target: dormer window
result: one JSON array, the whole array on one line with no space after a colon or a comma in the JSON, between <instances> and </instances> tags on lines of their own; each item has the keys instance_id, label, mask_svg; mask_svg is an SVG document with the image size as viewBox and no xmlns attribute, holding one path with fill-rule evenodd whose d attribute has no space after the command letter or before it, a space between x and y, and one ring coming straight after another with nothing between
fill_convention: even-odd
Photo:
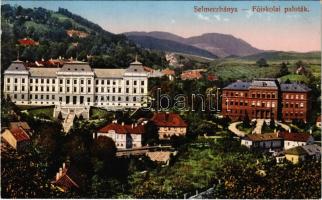
<instances>
[{"instance_id":1,"label":"dormer window","mask_svg":"<svg viewBox=\"0 0 322 200\"><path fill-rule=\"evenodd\" d=\"M134 69L135 72L137 72L137 69Z\"/></svg>"},{"instance_id":2,"label":"dormer window","mask_svg":"<svg viewBox=\"0 0 322 200\"><path fill-rule=\"evenodd\" d=\"M67 69L70 70L70 68Z\"/></svg>"}]
</instances>

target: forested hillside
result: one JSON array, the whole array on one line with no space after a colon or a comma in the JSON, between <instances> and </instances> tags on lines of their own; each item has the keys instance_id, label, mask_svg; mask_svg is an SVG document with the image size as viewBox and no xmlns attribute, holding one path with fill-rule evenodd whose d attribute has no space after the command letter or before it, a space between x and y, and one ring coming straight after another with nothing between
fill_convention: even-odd
<instances>
[{"instance_id":1,"label":"forested hillside","mask_svg":"<svg viewBox=\"0 0 322 200\"><path fill-rule=\"evenodd\" d=\"M107 67L111 68L122 67L127 67L137 54L141 62L145 65L155 67L159 67L166 66L167 64L163 53L141 49L131 42L123 35L116 35L104 30L98 25L91 22L60 7L57 12L44 9L45 8L24 8L20 6L11 6L6 4L1 6L2 16L1 21L2 35L1 37L2 41L1 45L2 55L2 71L7 68L11 61L16 59L19 55L20 60L29 61L33 61L43 59L57 58L61 57L89 61L92 67ZM22 45L17 42L25 38L31 39L37 42L37 45ZM83 36L77 34L67 35L68 30L83 34Z\"/></svg>"}]
</instances>

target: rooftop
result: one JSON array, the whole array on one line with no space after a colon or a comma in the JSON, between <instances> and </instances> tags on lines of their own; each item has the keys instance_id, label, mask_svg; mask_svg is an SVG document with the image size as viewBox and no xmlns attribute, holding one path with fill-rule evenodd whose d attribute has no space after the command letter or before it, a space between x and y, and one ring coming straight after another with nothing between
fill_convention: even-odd
<instances>
[{"instance_id":1,"label":"rooftop","mask_svg":"<svg viewBox=\"0 0 322 200\"><path fill-rule=\"evenodd\" d=\"M144 127L144 126L140 124L140 125L135 124L127 125L120 124L116 123L110 123L98 130L98 132L103 133L108 133L110 131L114 131L119 134L143 134L145 132Z\"/></svg>"},{"instance_id":2,"label":"rooftop","mask_svg":"<svg viewBox=\"0 0 322 200\"><path fill-rule=\"evenodd\" d=\"M308 153L301 147L303 146L298 146L296 147L295 147L285 150L285 154L294 155L305 155Z\"/></svg>"},{"instance_id":3,"label":"rooftop","mask_svg":"<svg viewBox=\"0 0 322 200\"><path fill-rule=\"evenodd\" d=\"M278 137L277 133L268 133L264 134L250 134L244 137L246 138L243 139L247 140L254 141L265 141L278 140L282 140L282 138L280 137Z\"/></svg>"},{"instance_id":4,"label":"rooftop","mask_svg":"<svg viewBox=\"0 0 322 200\"><path fill-rule=\"evenodd\" d=\"M173 113L166 113L163 112L159 113L155 113L151 120L158 126L163 127L187 127L187 125L185 121L180 117L180 115Z\"/></svg>"},{"instance_id":5,"label":"rooftop","mask_svg":"<svg viewBox=\"0 0 322 200\"><path fill-rule=\"evenodd\" d=\"M241 90L248 90L250 85L250 82L237 81L235 82L230 84L223 89Z\"/></svg>"},{"instance_id":6,"label":"rooftop","mask_svg":"<svg viewBox=\"0 0 322 200\"><path fill-rule=\"evenodd\" d=\"M30 140L30 138L28 134L20 127L16 127L18 128L14 128L10 129L10 131L15 139L17 140L17 142L25 141Z\"/></svg>"},{"instance_id":7,"label":"rooftop","mask_svg":"<svg viewBox=\"0 0 322 200\"><path fill-rule=\"evenodd\" d=\"M286 92L306 92L311 91L311 89L305 85L304 84L294 83L287 84L283 83L285 84L281 84L281 91Z\"/></svg>"},{"instance_id":8,"label":"rooftop","mask_svg":"<svg viewBox=\"0 0 322 200\"><path fill-rule=\"evenodd\" d=\"M306 133L299 133L281 132L283 133L279 133L279 136L283 138L284 140L291 141L306 142L310 139L311 135Z\"/></svg>"}]
</instances>

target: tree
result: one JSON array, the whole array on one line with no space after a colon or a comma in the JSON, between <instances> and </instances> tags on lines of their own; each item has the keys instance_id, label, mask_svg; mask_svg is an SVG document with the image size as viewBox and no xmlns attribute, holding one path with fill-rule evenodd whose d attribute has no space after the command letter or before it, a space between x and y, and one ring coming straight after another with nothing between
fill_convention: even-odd
<instances>
[{"instance_id":1,"label":"tree","mask_svg":"<svg viewBox=\"0 0 322 200\"><path fill-rule=\"evenodd\" d=\"M290 73L288 70L288 67L287 66L283 61L280 66L279 76L282 77L280 76L284 76Z\"/></svg>"},{"instance_id":2,"label":"tree","mask_svg":"<svg viewBox=\"0 0 322 200\"><path fill-rule=\"evenodd\" d=\"M154 145L158 143L159 142L159 138L158 129L156 125L151 121L149 121L145 126L145 134L142 135L142 144L144 145L148 144L150 145Z\"/></svg>"},{"instance_id":3,"label":"tree","mask_svg":"<svg viewBox=\"0 0 322 200\"><path fill-rule=\"evenodd\" d=\"M266 60L267 59L261 58L260 59L256 61L256 64L260 67L268 67L269 66Z\"/></svg>"},{"instance_id":4,"label":"tree","mask_svg":"<svg viewBox=\"0 0 322 200\"><path fill-rule=\"evenodd\" d=\"M243 123L244 124L242 124L244 128L250 128L251 124L250 125L250 120L248 114L246 114L245 116L244 114Z\"/></svg>"},{"instance_id":5,"label":"tree","mask_svg":"<svg viewBox=\"0 0 322 200\"><path fill-rule=\"evenodd\" d=\"M114 142L111 138L103 136L100 136L94 140L91 151L92 155L105 162L107 162L111 160L115 155L116 153L116 147Z\"/></svg>"}]
</instances>

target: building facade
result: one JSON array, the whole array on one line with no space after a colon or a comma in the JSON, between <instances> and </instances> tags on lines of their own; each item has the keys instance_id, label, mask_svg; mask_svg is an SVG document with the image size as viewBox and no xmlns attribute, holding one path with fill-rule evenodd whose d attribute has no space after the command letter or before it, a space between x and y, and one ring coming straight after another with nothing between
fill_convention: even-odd
<instances>
[{"instance_id":1,"label":"building facade","mask_svg":"<svg viewBox=\"0 0 322 200\"><path fill-rule=\"evenodd\" d=\"M141 124L133 124L129 125L127 124L125 125L124 123L120 124L119 124L115 122L112 123L107 125L98 130L96 137L104 136L109 137L114 140L117 149L125 149L138 148L142 147L142 135L144 134L145 130L143 125Z\"/></svg>"},{"instance_id":2,"label":"building facade","mask_svg":"<svg viewBox=\"0 0 322 200\"><path fill-rule=\"evenodd\" d=\"M185 136L187 132L187 125L185 121L178 114L174 113L169 113L162 112L158 113L155 113L151 120L157 127L158 129L159 139L162 140L170 140L171 136Z\"/></svg>"},{"instance_id":3,"label":"building facade","mask_svg":"<svg viewBox=\"0 0 322 200\"><path fill-rule=\"evenodd\" d=\"M131 63L127 69L99 69L91 68L88 63L75 61L65 63L61 68L27 67L20 61L14 61L4 73L4 95L18 105L23 105L44 106L55 105L58 109L63 108L88 108L91 106L95 106L113 110L117 109L132 108L136 108L141 107L148 93L148 76L140 62L136 61Z\"/></svg>"},{"instance_id":4,"label":"building facade","mask_svg":"<svg viewBox=\"0 0 322 200\"><path fill-rule=\"evenodd\" d=\"M250 119L269 119L282 120L289 122L295 119L301 119L306 122L308 118L310 109L310 90L306 85L294 83L290 84L279 84L277 80L273 79L257 79L250 82L237 81L231 84L224 88L223 87L222 110L222 115L230 117L233 121L242 120L247 114Z\"/></svg>"}]
</instances>

